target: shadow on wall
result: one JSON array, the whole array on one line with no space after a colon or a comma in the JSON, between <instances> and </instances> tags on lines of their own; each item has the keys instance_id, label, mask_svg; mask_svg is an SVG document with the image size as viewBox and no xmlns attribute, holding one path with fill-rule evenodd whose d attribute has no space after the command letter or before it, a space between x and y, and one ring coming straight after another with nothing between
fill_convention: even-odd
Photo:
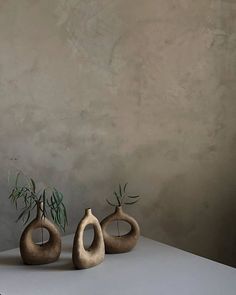
<instances>
[{"instance_id":1,"label":"shadow on wall","mask_svg":"<svg viewBox=\"0 0 236 295\"><path fill-rule=\"evenodd\" d=\"M139 193L142 197L140 204L134 207L130 213L137 217L142 229L142 234L146 236L159 241L210 259L236 267L236 253L235 248L236 242L235 221L236 223L235 178L232 172L234 168L226 159L211 162L205 159L196 160L191 162L187 159L182 164L168 161L156 153L149 154L148 147L144 157L140 158L140 152L135 153L128 159L126 159L127 167L126 175L132 175L131 171L136 171L131 182L137 184Z\"/></svg>"},{"instance_id":2,"label":"shadow on wall","mask_svg":"<svg viewBox=\"0 0 236 295\"><path fill-rule=\"evenodd\" d=\"M159 194L159 218L160 226L170 238L168 242L175 246L194 253L232 266L236 266L235 246L236 234L234 230L235 218L235 210L232 206L235 196L231 193L224 192L221 186L216 194L215 187L211 186L212 183L202 180L202 185L197 189L192 182L192 190L190 191L192 181L183 175L175 177L169 184L167 184Z\"/></svg>"},{"instance_id":3,"label":"shadow on wall","mask_svg":"<svg viewBox=\"0 0 236 295\"><path fill-rule=\"evenodd\" d=\"M163 240L164 242L191 252L232 266L236 266L236 253L235 249L236 241L236 234L234 229L235 221L235 206L231 206L236 202L234 200L235 196L233 193L225 192L223 188L219 185L217 192L209 179L203 179L199 182L200 176L197 177L197 183L201 184L198 188L193 177L191 180L190 175L178 175L164 185L158 196L158 200L156 203L156 223L158 223L161 231L165 233L161 238L160 233L154 232L155 237Z\"/></svg>"},{"instance_id":4,"label":"shadow on wall","mask_svg":"<svg viewBox=\"0 0 236 295\"><path fill-rule=\"evenodd\" d=\"M222 213L221 224L219 228L220 236L218 240L218 257L215 259L219 261L219 262L227 264L231 266L236 267L236 233L235 229L236 219L236 204L235 195L236 197L235 191L228 194L228 198L226 198L226 202L225 206L222 207Z\"/></svg>"}]
</instances>

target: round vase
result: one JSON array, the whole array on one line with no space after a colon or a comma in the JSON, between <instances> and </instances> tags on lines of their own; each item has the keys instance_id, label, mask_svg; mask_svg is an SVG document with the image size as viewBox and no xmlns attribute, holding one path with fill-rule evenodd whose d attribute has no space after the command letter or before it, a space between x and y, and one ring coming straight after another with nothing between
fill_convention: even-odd
<instances>
[{"instance_id":1,"label":"round vase","mask_svg":"<svg viewBox=\"0 0 236 295\"><path fill-rule=\"evenodd\" d=\"M111 253L111 254L128 252L134 248L139 238L140 234L140 229L138 224L134 218L127 214L123 212L123 210L121 206L117 206L119 207L116 207L115 212L104 219L102 220L101 225L102 230L104 239L106 253ZM110 235L107 231L107 229L108 225L115 221L124 221L130 224L131 228L129 232L127 234L119 236Z\"/></svg>"},{"instance_id":2,"label":"round vase","mask_svg":"<svg viewBox=\"0 0 236 295\"><path fill-rule=\"evenodd\" d=\"M20 251L22 259L24 264L33 265L47 264L55 261L59 258L61 251L61 240L59 231L57 228L50 220L43 216L43 202L39 202L37 205L37 215L35 219L26 227L22 234L20 241ZM49 240L41 245L34 242L32 236L33 231L39 228L48 230L49 234Z\"/></svg>"},{"instance_id":3,"label":"round vase","mask_svg":"<svg viewBox=\"0 0 236 295\"><path fill-rule=\"evenodd\" d=\"M104 242L101 228L100 224L98 220L92 213L91 209L89 208L85 210L85 214L78 226L74 237L72 257L73 263L76 269L84 269L89 268L95 266L99 264L104 260L105 252ZM94 237L93 241L91 245L88 249L85 249L83 239L85 227L90 224L93 225L94 231Z\"/></svg>"}]
</instances>

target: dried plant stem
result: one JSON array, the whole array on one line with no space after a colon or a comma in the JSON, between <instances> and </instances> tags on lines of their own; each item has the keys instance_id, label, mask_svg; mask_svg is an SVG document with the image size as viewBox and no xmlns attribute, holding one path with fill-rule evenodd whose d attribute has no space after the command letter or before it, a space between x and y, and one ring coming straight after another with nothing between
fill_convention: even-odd
<instances>
[{"instance_id":1,"label":"dried plant stem","mask_svg":"<svg viewBox=\"0 0 236 295\"><path fill-rule=\"evenodd\" d=\"M120 237L120 230L119 225L119 221L117 219L116 223L117 227L118 237Z\"/></svg>"},{"instance_id":2,"label":"dried plant stem","mask_svg":"<svg viewBox=\"0 0 236 295\"><path fill-rule=\"evenodd\" d=\"M41 246L43 246L44 240L44 236L42 222L42 218L41 221Z\"/></svg>"}]
</instances>

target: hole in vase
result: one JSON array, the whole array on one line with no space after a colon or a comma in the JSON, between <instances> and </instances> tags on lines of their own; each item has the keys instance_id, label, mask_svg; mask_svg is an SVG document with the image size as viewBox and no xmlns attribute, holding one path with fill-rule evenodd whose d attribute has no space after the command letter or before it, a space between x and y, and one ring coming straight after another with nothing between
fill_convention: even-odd
<instances>
[{"instance_id":1,"label":"hole in vase","mask_svg":"<svg viewBox=\"0 0 236 295\"><path fill-rule=\"evenodd\" d=\"M94 226L92 224L88 224L85 228L83 235L83 241L84 247L88 252L91 247L93 243L94 239Z\"/></svg>"},{"instance_id":2,"label":"hole in vase","mask_svg":"<svg viewBox=\"0 0 236 295\"><path fill-rule=\"evenodd\" d=\"M123 236L129 233L131 229L131 225L127 222L122 220L115 220L108 224L107 229L108 234L119 237L119 236Z\"/></svg>"},{"instance_id":3,"label":"hole in vase","mask_svg":"<svg viewBox=\"0 0 236 295\"><path fill-rule=\"evenodd\" d=\"M38 229L34 229L32 233L32 238L35 244L39 245L43 245L48 242L50 235L47 229L45 228L36 228Z\"/></svg>"}]
</instances>

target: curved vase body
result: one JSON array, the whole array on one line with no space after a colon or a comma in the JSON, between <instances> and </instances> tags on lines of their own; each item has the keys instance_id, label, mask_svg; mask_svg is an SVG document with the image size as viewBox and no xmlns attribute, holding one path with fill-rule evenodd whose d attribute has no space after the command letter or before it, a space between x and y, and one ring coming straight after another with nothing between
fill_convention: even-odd
<instances>
[{"instance_id":1,"label":"curved vase body","mask_svg":"<svg viewBox=\"0 0 236 295\"><path fill-rule=\"evenodd\" d=\"M50 221L46 218L42 216L42 208L43 204L42 202L37 205L37 216L25 229L22 234L20 241L20 250L23 262L26 264L33 265L45 264L50 263L55 261L59 258L61 251L61 240L59 231L55 225ZM44 228L48 230L50 236L48 242L41 244L35 244L32 238L32 231L38 228Z\"/></svg>"},{"instance_id":2,"label":"curved vase body","mask_svg":"<svg viewBox=\"0 0 236 295\"><path fill-rule=\"evenodd\" d=\"M105 246L106 253L113 253L111 254L128 252L134 248L138 240L140 235L140 231L139 226L135 219L127 214L123 212L122 207L116 207L115 212L107 217L101 222L101 226L103 234ZM124 221L131 225L131 229L127 234L120 236L114 236L109 234L106 229L108 225L115 221Z\"/></svg>"},{"instance_id":3,"label":"curved vase body","mask_svg":"<svg viewBox=\"0 0 236 295\"><path fill-rule=\"evenodd\" d=\"M72 258L75 268L79 269L83 269L92 267L99 264L104 260L105 252L104 242L101 227L99 222L96 217L92 214L91 209L86 209L85 214L78 226L75 235L74 239L73 248ZM94 228L94 237L93 241L91 245L87 250L84 246L83 238L85 227L90 224L92 224Z\"/></svg>"}]
</instances>

